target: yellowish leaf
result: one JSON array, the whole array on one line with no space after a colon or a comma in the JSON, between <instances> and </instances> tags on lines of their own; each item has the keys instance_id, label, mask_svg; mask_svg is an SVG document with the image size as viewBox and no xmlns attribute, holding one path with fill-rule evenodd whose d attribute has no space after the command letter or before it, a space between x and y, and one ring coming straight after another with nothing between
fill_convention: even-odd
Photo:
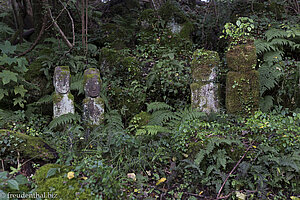
<instances>
[{"instance_id":1,"label":"yellowish leaf","mask_svg":"<svg viewBox=\"0 0 300 200\"><path fill-rule=\"evenodd\" d=\"M89 179L86 177L81 177L81 179L85 180Z\"/></svg>"},{"instance_id":2,"label":"yellowish leaf","mask_svg":"<svg viewBox=\"0 0 300 200\"><path fill-rule=\"evenodd\" d=\"M200 190L199 195L202 195L203 193L203 191L201 191Z\"/></svg>"},{"instance_id":3,"label":"yellowish leaf","mask_svg":"<svg viewBox=\"0 0 300 200\"><path fill-rule=\"evenodd\" d=\"M157 181L156 185L158 185L166 181L166 178L161 178L161 179Z\"/></svg>"},{"instance_id":4,"label":"yellowish leaf","mask_svg":"<svg viewBox=\"0 0 300 200\"><path fill-rule=\"evenodd\" d=\"M74 172L72 171L70 172L68 172L67 177L69 179L75 178L74 177Z\"/></svg>"}]
</instances>

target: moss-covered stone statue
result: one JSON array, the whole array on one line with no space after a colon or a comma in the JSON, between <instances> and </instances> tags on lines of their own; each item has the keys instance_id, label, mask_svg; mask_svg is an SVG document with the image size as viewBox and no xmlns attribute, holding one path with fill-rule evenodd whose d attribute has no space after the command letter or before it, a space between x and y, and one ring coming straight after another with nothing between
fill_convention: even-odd
<instances>
[{"instance_id":1,"label":"moss-covered stone statue","mask_svg":"<svg viewBox=\"0 0 300 200\"><path fill-rule=\"evenodd\" d=\"M228 67L231 71L227 73L226 86L226 104L227 112L233 114L238 114L245 115L253 112L259 109L259 75L258 71L254 70L256 65L257 60L255 47L253 41L249 40L247 43L233 46L227 52L226 56Z\"/></svg>"},{"instance_id":2,"label":"moss-covered stone statue","mask_svg":"<svg viewBox=\"0 0 300 200\"><path fill-rule=\"evenodd\" d=\"M219 112L219 85L216 83L217 79L217 68L219 64L219 57L217 52L200 49L194 52L191 66L192 70L192 74L193 82L190 86L191 90L191 97L192 107L209 114L209 113L214 112Z\"/></svg>"},{"instance_id":3,"label":"moss-covered stone statue","mask_svg":"<svg viewBox=\"0 0 300 200\"><path fill-rule=\"evenodd\" d=\"M64 114L70 113L74 113L74 98L72 94L70 92L70 71L68 66L59 66L55 68L55 70L53 79L53 83L55 88L55 93L53 96L53 108L54 118L58 117Z\"/></svg>"},{"instance_id":4,"label":"moss-covered stone statue","mask_svg":"<svg viewBox=\"0 0 300 200\"><path fill-rule=\"evenodd\" d=\"M84 71L84 89L86 97L83 101L83 115L84 120L86 120L89 125L100 125L104 118L104 103L103 98L99 97L101 84L100 73L98 69L92 68L90 68Z\"/></svg>"}]
</instances>

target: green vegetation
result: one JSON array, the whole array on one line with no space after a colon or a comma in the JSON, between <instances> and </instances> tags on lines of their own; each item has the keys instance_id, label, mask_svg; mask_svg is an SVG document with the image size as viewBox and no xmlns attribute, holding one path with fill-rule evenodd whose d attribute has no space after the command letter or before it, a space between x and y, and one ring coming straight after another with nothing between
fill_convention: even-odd
<instances>
[{"instance_id":1,"label":"green vegetation","mask_svg":"<svg viewBox=\"0 0 300 200\"><path fill-rule=\"evenodd\" d=\"M75 1L27 1L12 0L0 2L0 198L5 198L9 194L36 194L51 193L57 195L57 199L95 199L99 200L138 199L225 199L242 200L249 199L300 200L300 52L299 1L278 0L260 1L225 0L212 0L208 2L191 0L163 0L142 1L134 0L84 1L90 4L79 4ZM90 126L83 119L84 84L92 75L83 76L86 69L96 69L100 71L100 96L93 100L106 106L102 125ZM191 92L210 81L208 77L215 66L217 76L214 82L220 89L220 112L207 114L192 108L198 106L191 98ZM53 119L53 103L61 101L62 96L54 94L53 75L56 66L62 66L62 70L69 70L71 77L69 98L74 101L75 113L69 113ZM83 11L89 11L85 17Z\"/></svg>"}]
</instances>

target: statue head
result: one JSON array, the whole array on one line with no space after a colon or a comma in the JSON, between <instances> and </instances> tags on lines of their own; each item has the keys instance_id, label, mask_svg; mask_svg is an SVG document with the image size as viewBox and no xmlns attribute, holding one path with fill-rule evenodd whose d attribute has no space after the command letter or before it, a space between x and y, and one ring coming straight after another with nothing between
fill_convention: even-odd
<instances>
[{"instance_id":1,"label":"statue head","mask_svg":"<svg viewBox=\"0 0 300 200\"><path fill-rule=\"evenodd\" d=\"M59 66L55 68L54 76L53 78L53 82L55 89L57 93L65 94L69 92L70 88L70 71L68 66Z\"/></svg>"},{"instance_id":2,"label":"statue head","mask_svg":"<svg viewBox=\"0 0 300 200\"><path fill-rule=\"evenodd\" d=\"M86 96L91 97L98 97L100 93L100 83L101 85L100 73L98 69L92 68L88 68L90 69L85 70L84 75L84 88Z\"/></svg>"}]
</instances>

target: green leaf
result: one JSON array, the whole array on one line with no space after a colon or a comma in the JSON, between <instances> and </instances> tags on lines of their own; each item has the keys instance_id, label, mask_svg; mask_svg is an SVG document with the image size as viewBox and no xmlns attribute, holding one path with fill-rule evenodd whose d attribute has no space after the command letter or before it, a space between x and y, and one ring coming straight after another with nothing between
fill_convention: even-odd
<instances>
[{"instance_id":1,"label":"green leaf","mask_svg":"<svg viewBox=\"0 0 300 200\"><path fill-rule=\"evenodd\" d=\"M2 70L4 71L0 72L0 78L2 78L2 82L4 85L8 83L12 80L12 81L17 82L17 75L19 74L10 71L8 70Z\"/></svg>"},{"instance_id":2,"label":"green leaf","mask_svg":"<svg viewBox=\"0 0 300 200\"><path fill-rule=\"evenodd\" d=\"M236 23L238 27L239 26L241 25L241 21L239 20L238 19Z\"/></svg>"},{"instance_id":3,"label":"green leaf","mask_svg":"<svg viewBox=\"0 0 300 200\"><path fill-rule=\"evenodd\" d=\"M11 65L13 63L17 62L17 60L18 59L9 57L5 54L2 55L4 56L0 56L0 65L5 65L6 64Z\"/></svg>"},{"instance_id":4,"label":"green leaf","mask_svg":"<svg viewBox=\"0 0 300 200\"><path fill-rule=\"evenodd\" d=\"M9 187L10 188L14 190L19 190L19 185L17 181L15 180L8 180L7 183Z\"/></svg>"},{"instance_id":5,"label":"green leaf","mask_svg":"<svg viewBox=\"0 0 300 200\"><path fill-rule=\"evenodd\" d=\"M19 185L23 185L29 183L28 179L23 175L21 173L19 176L18 174L15 178L16 182L17 181Z\"/></svg>"},{"instance_id":6,"label":"green leaf","mask_svg":"<svg viewBox=\"0 0 300 200\"><path fill-rule=\"evenodd\" d=\"M23 97L24 97L26 92L29 90L24 89L24 86L22 85L17 85L19 86L15 86L14 89L14 93L16 94L20 94L22 98Z\"/></svg>"},{"instance_id":7,"label":"green leaf","mask_svg":"<svg viewBox=\"0 0 300 200\"><path fill-rule=\"evenodd\" d=\"M59 168L50 168L47 173L46 179L47 178L48 178L55 175L58 169Z\"/></svg>"},{"instance_id":8,"label":"green leaf","mask_svg":"<svg viewBox=\"0 0 300 200\"><path fill-rule=\"evenodd\" d=\"M12 46L10 42L9 41L5 41L5 42L4 44L0 44L0 49L1 49L3 54L9 53L12 54L15 52L16 48L16 46Z\"/></svg>"},{"instance_id":9,"label":"green leaf","mask_svg":"<svg viewBox=\"0 0 300 200\"><path fill-rule=\"evenodd\" d=\"M17 61L18 65L13 68L19 72L23 73L29 70L26 68L27 63L28 65L28 60L27 62L26 58L21 58L17 59Z\"/></svg>"},{"instance_id":10,"label":"green leaf","mask_svg":"<svg viewBox=\"0 0 300 200\"><path fill-rule=\"evenodd\" d=\"M0 89L0 101L5 95L8 96L8 91L4 89Z\"/></svg>"},{"instance_id":11,"label":"green leaf","mask_svg":"<svg viewBox=\"0 0 300 200\"><path fill-rule=\"evenodd\" d=\"M6 196L8 196L4 191L0 190L0 194L1 200L8 200L8 197Z\"/></svg>"},{"instance_id":12,"label":"green leaf","mask_svg":"<svg viewBox=\"0 0 300 200\"><path fill-rule=\"evenodd\" d=\"M14 100L13 105L14 103L14 106L18 104L20 105L20 107L24 108L24 102L26 102L26 100L25 100L20 97L12 99Z\"/></svg>"},{"instance_id":13,"label":"green leaf","mask_svg":"<svg viewBox=\"0 0 300 200\"><path fill-rule=\"evenodd\" d=\"M4 172L0 172L0 179L7 179L8 172L6 171L2 171Z\"/></svg>"}]
</instances>

